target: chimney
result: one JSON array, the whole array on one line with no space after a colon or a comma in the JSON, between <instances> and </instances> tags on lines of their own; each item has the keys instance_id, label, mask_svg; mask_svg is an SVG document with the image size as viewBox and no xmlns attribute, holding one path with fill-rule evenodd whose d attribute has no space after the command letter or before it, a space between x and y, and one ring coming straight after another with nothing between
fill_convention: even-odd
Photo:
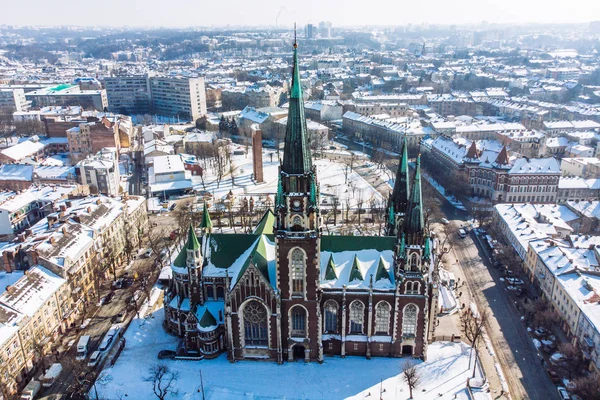
<instances>
[{"instance_id":1,"label":"chimney","mask_svg":"<svg viewBox=\"0 0 600 400\"><path fill-rule=\"evenodd\" d=\"M25 241L26 235L25 233L19 233L17 236L17 241L22 243L23 242Z\"/></svg>"},{"instance_id":2,"label":"chimney","mask_svg":"<svg viewBox=\"0 0 600 400\"><path fill-rule=\"evenodd\" d=\"M50 226L54 224L57 220L56 216L48 216L47 218L48 222L49 227Z\"/></svg>"},{"instance_id":3,"label":"chimney","mask_svg":"<svg viewBox=\"0 0 600 400\"><path fill-rule=\"evenodd\" d=\"M11 285L7 285L6 287L6 291L10 294L14 294L15 292L15 290L13 286Z\"/></svg>"},{"instance_id":4,"label":"chimney","mask_svg":"<svg viewBox=\"0 0 600 400\"><path fill-rule=\"evenodd\" d=\"M67 233L67 229L66 226L62 226L61 230L63 234L64 235L68 234Z\"/></svg>"},{"instance_id":5,"label":"chimney","mask_svg":"<svg viewBox=\"0 0 600 400\"><path fill-rule=\"evenodd\" d=\"M102 202L100 198L99 197L96 201L96 203L97 205L101 205Z\"/></svg>"},{"instance_id":6,"label":"chimney","mask_svg":"<svg viewBox=\"0 0 600 400\"><path fill-rule=\"evenodd\" d=\"M69 200L68 199L65 203L68 208L72 207L72 202Z\"/></svg>"},{"instance_id":7,"label":"chimney","mask_svg":"<svg viewBox=\"0 0 600 400\"><path fill-rule=\"evenodd\" d=\"M65 204L60 204L60 211L62 212L66 211L67 208Z\"/></svg>"},{"instance_id":8,"label":"chimney","mask_svg":"<svg viewBox=\"0 0 600 400\"><path fill-rule=\"evenodd\" d=\"M92 209L89 205L86 210L88 214L91 214L92 210Z\"/></svg>"},{"instance_id":9,"label":"chimney","mask_svg":"<svg viewBox=\"0 0 600 400\"><path fill-rule=\"evenodd\" d=\"M25 232L27 236L31 236L33 234L33 230L31 228L27 228L25 231Z\"/></svg>"},{"instance_id":10,"label":"chimney","mask_svg":"<svg viewBox=\"0 0 600 400\"><path fill-rule=\"evenodd\" d=\"M55 240L53 236L50 236L48 240L48 243L52 245L56 244L55 243Z\"/></svg>"}]
</instances>

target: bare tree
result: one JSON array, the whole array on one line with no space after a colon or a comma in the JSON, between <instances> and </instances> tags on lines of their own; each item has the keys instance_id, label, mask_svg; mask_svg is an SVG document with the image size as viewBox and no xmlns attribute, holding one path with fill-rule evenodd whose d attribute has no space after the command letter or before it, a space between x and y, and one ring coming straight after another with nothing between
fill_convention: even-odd
<instances>
[{"instance_id":1,"label":"bare tree","mask_svg":"<svg viewBox=\"0 0 600 400\"><path fill-rule=\"evenodd\" d=\"M481 337L488 319L488 311L484 309L482 312L480 312L469 309L462 312L460 318L460 322L462 330L465 336L470 343L471 347L471 353L474 348L476 352L475 357L475 361L473 371L473 378L475 375L478 354L477 343ZM469 367L470 369L471 356L469 359Z\"/></svg>"},{"instance_id":2,"label":"bare tree","mask_svg":"<svg viewBox=\"0 0 600 400\"><path fill-rule=\"evenodd\" d=\"M334 226L337 225L337 216L339 209L340 205L340 201L338 196L336 195L332 197L332 204L333 218Z\"/></svg>"},{"instance_id":3,"label":"bare tree","mask_svg":"<svg viewBox=\"0 0 600 400\"><path fill-rule=\"evenodd\" d=\"M413 390L419 385L421 377L417 368L417 362L411 360L404 363L402 371L403 377L404 380L409 387L409 398L412 399L413 397Z\"/></svg>"},{"instance_id":4,"label":"bare tree","mask_svg":"<svg viewBox=\"0 0 600 400\"><path fill-rule=\"evenodd\" d=\"M358 217L358 225L362 224L361 223L361 215L363 211L363 207L364 201L363 197L362 192L359 192L358 196L356 200L357 209Z\"/></svg>"},{"instance_id":5,"label":"bare tree","mask_svg":"<svg viewBox=\"0 0 600 400\"><path fill-rule=\"evenodd\" d=\"M583 399L595 399L600 398L600 386L598 385L598 381L600 378L597 374L589 374L589 375L581 377L574 379L576 387L573 391Z\"/></svg>"},{"instance_id":6,"label":"bare tree","mask_svg":"<svg viewBox=\"0 0 600 400\"><path fill-rule=\"evenodd\" d=\"M159 400L165 400L168 394L177 395L177 392L175 385L179 378L179 373L176 371L172 371L169 367L164 364L158 364L151 366L148 370L148 375L143 380L151 383L153 392Z\"/></svg>"}]
</instances>

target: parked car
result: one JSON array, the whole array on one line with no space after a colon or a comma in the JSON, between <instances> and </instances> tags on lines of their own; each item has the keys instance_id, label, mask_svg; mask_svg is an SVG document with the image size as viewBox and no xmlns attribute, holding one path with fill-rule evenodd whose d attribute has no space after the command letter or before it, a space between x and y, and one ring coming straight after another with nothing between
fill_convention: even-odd
<instances>
[{"instance_id":1,"label":"parked car","mask_svg":"<svg viewBox=\"0 0 600 400\"><path fill-rule=\"evenodd\" d=\"M112 321L114 323L120 323L124 321L126 317L126 314L124 313L120 313L113 316Z\"/></svg>"},{"instance_id":2,"label":"parked car","mask_svg":"<svg viewBox=\"0 0 600 400\"><path fill-rule=\"evenodd\" d=\"M145 253L145 257L148 258L152 255L152 251L153 252L151 248L150 248L148 249L147 249Z\"/></svg>"},{"instance_id":3,"label":"parked car","mask_svg":"<svg viewBox=\"0 0 600 400\"><path fill-rule=\"evenodd\" d=\"M552 364L557 365L564 365L566 361L566 359L564 355L560 353L557 352L557 353L552 354L549 359Z\"/></svg>"},{"instance_id":4,"label":"parked car","mask_svg":"<svg viewBox=\"0 0 600 400\"><path fill-rule=\"evenodd\" d=\"M559 383L560 381L560 379L558 375L555 371L548 369L546 371L549 377L553 383Z\"/></svg>"},{"instance_id":5,"label":"parked car","mask_svg":"<svg viewBox=\"0 0 600 400\"><path fill-rule=\"evenodd\" d=\"M175 351L169 350L160 350L158 354L158 359L172 359L175 357L176 353Z\"/></svg>"},{"instance_id":6,"label":"parked car","mask_svg":"<svg viewBox=\"0 0 600 400\"><path fill-rule=\"evenodd\" d=\"M178 229L176 229L172 231L171 232L169 236L169 239L172 240L176 239L178 234L179 234L180 230Z\"/></svg>"},{"instance_id":7,"label":"parked car","mask_svg":"<svg viewBox=\"0 0 600 400\"><path fill-rule=\"evenodd\" d=\"M168 251L166 248L163 248L160 253L160 257L162 258L166 256Z\"/></svg>"},{"instance_id":8,"label":"parked car","mask_svg":"<svg viewBox=\"0 0 600 400\"><path fill-rule=\"evenodd\" d=\"M115 289L119 289L123 288L124 282L124 278L120 278L115 281L114 281L112 285Z\"/></svg>"},{"instance_id":9,"label":"parked car","mask_svg":"<svg viewBox=\"0 0 600 400\"><path fill-rule=\"evenodd\" d=\"M524 285L524 282L522 280L517 278L512 278L510 277L506 280L512 285Z\"/></svg>"},{"instance_id":10,"label":"parked car","mask_svg":"<svg viewBox=\"0 0 600 400\"><path fill-rule=\"evenodd\" d=\"M95 351L94 351L90 357L89 361L87 365L90 367L96 367L101 358L102 352L97 350Z\"/></svg>"},{"instance_id":11,"label":"parked car","mask_svg":"<svg viewBox=\"0 0 600 400\"><path fill-rule=\"evenodd\" d=\"M112 300L112 298L114 294L112 291L105 296L100 300L101 305L105 305L110 303Z\"/></svg>"},{"instance_id":12,"label":"parked car","mask_svg":"<svg viewBox=\"0 0 600 400\"><path fill-rule=\"evenodd\" d=\"M543 337L547 335L549 333L548 330L542 327L539 327L534 330L534 334L538 337Z\"/></svg>"},{"instance_id":13,"label":"parked car","mask_svg":"<svg viewBox=\"0 0 600 400\"><path fill-rule=\"evenodd\" d=\"M557 389L559 395L561 399L562 400L571 400L571 398L566 388L558 386Z\"/></svg>"},{"instance_id":14,"label":"parked car","mask_svg":"<svg viewBox=\"0 0 600 400\"><path fill-rule=\"evenodd\" d=\"M448 220L445 218L441 218L440 221L443 225L447 225L449 224L449 220Z\"/></svg>"},{"instance_id":15,"label":"parked car","mask_svg":"<svg viewBox=\"0 0 600 400\"><path fill-rule=\"evenodd\" d=\"M462 228L458 230L458 235L462 238L466 238L467 234L467 232L465 231L466 230Z\"/></svg>"}]
</instances>

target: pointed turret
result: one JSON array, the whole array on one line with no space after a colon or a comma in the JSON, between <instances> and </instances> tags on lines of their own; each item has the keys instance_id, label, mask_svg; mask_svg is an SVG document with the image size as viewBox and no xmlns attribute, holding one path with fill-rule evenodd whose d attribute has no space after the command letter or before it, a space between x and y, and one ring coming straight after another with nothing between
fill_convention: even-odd
<instances>
[{"instance_id":1,"label":"pointed turret","mask_svg":"<svg viewBox=\"0 0 600 400\"><path fill-rule=\"evenodd\" d=\"M312 164L309 146L302 93L299 70L297 48L298 44L294 41L292 78L289 103L288 115L285 139L283 162L281 171L290 174L296 174L301 175L311 172L312 168Z\"/></svg>"},{"instance_id":2,"label":"pointed turret","mask_svg":"<svg viewBox=\"0 0 600 400\"><path fill-rule=\"evenodd\" d=\"M388 272L385 268L384 261L383 263L383 259L380 255L380 257L376 274L375 278L376 282L382 279L390 279L389 276Z\"/></svg>"},{"instance_id":3,"label":"pointed turret","mask_svg":"<svg viewBox=\"0 0 600 400\"><path fill-rule=\"evenodd\" d=\"M425 223L424 220L422 196L421 183L420 157L420 153L417 158L415 173L412 186L412 190L409 202L405 224L406 228L405 231L409 234L423 232Z\"/></svg>"},{"instance_id":4,"label":"pointed turret","mask_svg":"<svg viewBox=\"0 0 600 400\"><path fill-rule=\"evenodd\" d=\"M472 141L471 145L468 150L466 156L467 159L469 159L473 160L477 158L478 158L476 142L474 141Z\"/></svg>"},{"instance_id":5,"label":"pointed turret","mask_svg":"<svg viewBox=\"0 0 600 400\"><path fill-rule=\"evenodd\" d=\"M403 142L402 150L393 190L391 197L391 200L395 207L395 211L404 213L408 203L410 191L409 186L409 173L407 147L408 149L407 141L405 135Z\"/></svg>"},{"instance_id":6,"label":"pointed turret","mask_svg":"<svg viewBox=\"0 0 600 400\"><path fill-rule=\"evenodd\" d=\"M349 283L355 280L364 280L364 278L362 274L357 256L355 255L350 273L349 279Z\"/></svg>"},{"instance_id":7,"label":"pointed turret","mask_svg":"<svg viewBox=\"0 0 600 400\"><path fill-rule=\"evenodd\" d=\"M502 150L501 150L496 159L494 162L494 166L499 167L505 167L509 165L509 161L508 152L506 146L503 146Z\"/></svg>"},{"instance_id":8,"label":"pointed turret","mask_svg":"<svg viewBox=\"0 0 600 400\"><path fill-rule=\"evenodd\" d=\"M213 315L209 312L208 308L206 309L205 309L204 313L199 322L199 325L201 329L205 331L207 330L211 330L217 327L217 322Z\"/></svg>"},{"instance_id":9,"label":"pointed turret","mask_svg":"<svg viewBox=\"0 0 600 400\"><path fill-rule=\"evenodd\" d=\"M189 250L196 250L200 249L200 244L197 237L195 233L192 225L190 225L188 232L188 238L186 244L186 249Z\"/></svg>"},{"instance_id":10,"label":"pointed turret","mask_svg":"<svg viewBox=\"0 0 600 400\"><path fill-rule=\"evenodd\" d=\"M201 230L202 229L203 233L211 233L213 225L211 220L210 217L206 203L204 201L202 219L200 225Z\"/></svg>"},{"instance_id":11,"label":"pointed turret","mask_svg":"<svg viewBox=\"0 0 600 400\"><path fill-rule=\"evenodd\" d=\"M331 254L326 268L325 276L325 280L332 280L337 279L337 274L335 270L335 264L333 258L333 254Z\"/></svg>"}]
</instances>

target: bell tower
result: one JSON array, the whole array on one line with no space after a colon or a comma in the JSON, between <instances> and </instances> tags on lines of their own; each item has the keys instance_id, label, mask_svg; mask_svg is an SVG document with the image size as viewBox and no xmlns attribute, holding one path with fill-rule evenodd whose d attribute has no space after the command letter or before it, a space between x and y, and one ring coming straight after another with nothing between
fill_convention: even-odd
<instances>
[{"instance_id":1,"label":"bell tower","mask_svg":"<svg viewBox=\"0 0 600 400\"><path fill-rule=\"evenodd\" d=\"M319 193L316 170L312 162L308 139L298 61L298 44L294 39L293 52L292 81L289 96L289 105L284 148L283 160L279 168L278 187L275 205L276 223L277 283L281 298L281 337L287 351L288 360L298 359L322 361L320 298L320 262L319 258L320 250L321 220L319 208Z\"/></svg>"}]
</instances>

